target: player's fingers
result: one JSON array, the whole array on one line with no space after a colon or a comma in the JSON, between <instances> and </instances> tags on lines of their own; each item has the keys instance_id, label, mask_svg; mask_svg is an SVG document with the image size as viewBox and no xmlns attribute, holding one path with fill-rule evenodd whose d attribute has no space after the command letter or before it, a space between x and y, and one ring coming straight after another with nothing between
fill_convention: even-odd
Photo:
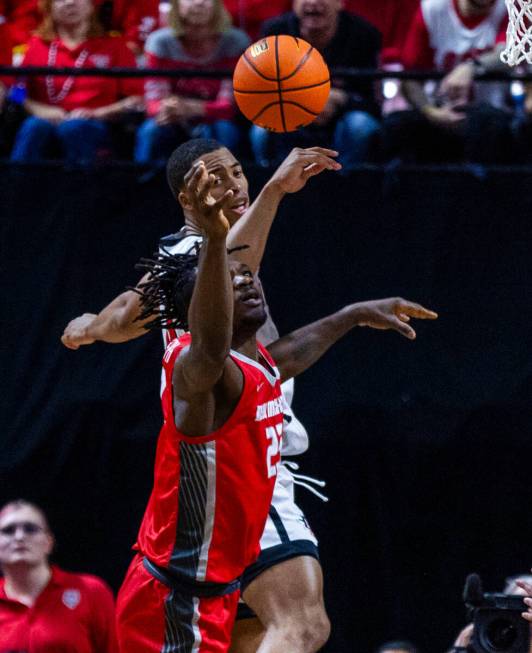
<instances>
[{"instance_id":1,"label":"player's fingers","mask_svg":"<svg viewBox=\"0 0 532 653\"><path fill-rule=\"evenodd\" d=\"M338 170L342 167L340 163L329 157L319 153L315 152L306 151L303 155L304 160L308 162L306 167L312 163L316 163L323 166L325 168L333 170Z\"/></svg>"},{"instance_id":2,"label":"player's fingers","mask_svg":"<svg viewBox=\"0 0 532 653\"><path fill-rule=\"evenodd\" d=\"M320 173L324 170L330 168L327 166L321 165L317 163L312 163L304 168L303 173L304 178L307 179Z\"/></svg>"},{"instance_id":3,"label":"player's fingers","mask_svg":"<svg viewBox=\"0 0 532 653\"><path fill-rule=\"evenodd\" d=\"M303 151L308 152L316 152L329 157L336 157L340 154L339 153L338 151L326 148L315 146L316 147L307 148Z\"/></svg>"},{"instance_id":4,"label":"player's fingers","mask_svg":"<svg viewBox=\"0 0 532 653\"><path fill-rule=\"evenodd\" d=\"M400 320L404 322L408 322L410 321L410 317L406 314L404 313L400 313L397 315Z\"/></svg>"},{"instance_id":5,"label":"player's fingers","mask_svg":"<svg viewBox=\"0 0 532 653\"><path fill-rule=\"evenodd\" d=\"M405 314L411 317L414 317L420 319L437 319L439 314L422 306L413 302L405 301L401 299L397 308L397 312Z\"/></svg>"},{"instance_id":6,"label":"player's fingers","mask_svg":"<svg viewBox=\"0 0 532 653\"><path fill-rule=\"evenodd\" d=\"M194 192L196 189L200 179L203 173L204 165L203 161L198 161L193 165L185 175L184 178L185 187L190 191Z\"/></svg>"},{"instance_id":7,"label":"player's fingers","mask_svg":"<svg viewBox=\"0 0 532 653\"><path fill-rule=\"evenodd\" d=\"M77 350L80 346L71 341L70 337L66 335L61 336L61 341L64 346L72 350Z\"/></svg>"},{"instance_id":8,"label":"player's fingers","mask_svg":"<svg viewBox=\"0 0 532 653\"><path fill-rule=\"evenodd\" d=\"M222 209L227 207L228 204L234 196L234 191L230 189L225 192L223 196L215 202L215 206Z\"/></svg>"},{"instance_id":9,"label":"player's fingers","mask_svg":"<svg viewBox=\"0 0 532 653\"><path fill-rule=\"evenodd\" d=\"M200 201L205 201L210 191L214 185L215 180L215 176L211 174L207 174L206 170L203 168L203 173L198 182L196 193L197 196Z\"/></svg>"},{"instance_id":10,"label":"player's fingers","mask_svg":"<svg viewBox=\"0 0 532 653\"><path fill-rule=\"evenodd\" d=\"M404 322L397 317L393 317L389 322L390 328L395 330L405 337L411 340L416 339L416 333L413 328Z\"/></svg>"}]
</instances>

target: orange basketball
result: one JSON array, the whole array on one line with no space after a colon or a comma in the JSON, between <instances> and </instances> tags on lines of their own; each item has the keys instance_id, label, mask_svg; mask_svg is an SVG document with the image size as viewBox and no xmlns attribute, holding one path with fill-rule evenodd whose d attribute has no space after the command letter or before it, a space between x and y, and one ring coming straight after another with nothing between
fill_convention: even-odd
<instances>
[{"instance_id":1,"label":"orange basketball","mask_svg":"<svg viewBox=\"0 0 532 653\"><path fill-rule=\"evenodd\" d=\"M273 132L284 132L293 131L312 122L322 111L328 99L330 88L329 70L320 53L303 39L285 35L266 37L249 46L240 58L234 70L233 81L235 99L242 113L252 122Z\"/></svg>"}]
</instances>

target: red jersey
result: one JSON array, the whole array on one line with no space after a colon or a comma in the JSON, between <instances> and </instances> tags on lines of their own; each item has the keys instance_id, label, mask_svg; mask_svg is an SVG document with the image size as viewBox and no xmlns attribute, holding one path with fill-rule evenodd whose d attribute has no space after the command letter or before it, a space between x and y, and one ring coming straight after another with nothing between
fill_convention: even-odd
<instances>
[{"instance_id":1,"label":"red jersey","mask_svg":"<svg viewBox=\"0 0 532 653\"><path fill-rule=\"evenodd\" d=\"M148 35L159 27L159 0L113 0L112 6L111 29L119 32L128 42L132 41L142 47ZM95 0L94 3L97 7L103 4L103 0Z\"/></svg>"},{"instance_id":2,"label":"red jersey","mask_svg":"<svg viewBox=\"0 0 532 653\"><path fill-rule=\"evenodd\" d=\"M26 79L28 98L47 104L59 106L68 111L78 108L87 108L94 109L112 104L124 97L142 94L142 82L136 79L101 77L48 77L33 77ZM74 49L68 49L59 39L49 42L39 37L32 37L22 65L35 66L46 66L86 68L109 68L117 66L136 67L135 58L121 38L99 37L89 39Z\"/></svg>"},{"instance_id":3,"label":"red jersey","mask_svg":"<svg viewBox=\"0 0 532 653\"><path fill-rule=\"evenodd\" d=\"M10 651L22 651L29 653L116 653L115 614L113 597L111 591L103 581L95 576L65 572L57 567L52 567L52 577L31 608L7 597L4 586L4 579L0 579L0 653L6 653Z\"/></svg>"},{"instance_id":4,"label":"red jersey","mask_svg":"<svg viewBox=\"0 0 532 653\"><path fill-rule=\"evenodd\" d=\"M153 489L139 532L136 548L151 561L186 581L229 583L240 576L244 569L256 559L272 496L280 455L284 404L278 371L265 348L258 344L264 365L232 350L229 355L243 373L244 385L239 402L227 422L218 430L203 437L188 437L177 430L174 422L172 372L176 359L191 340L190 334L186 334L168 344L163 361L165 384L162 394L163 423L157 447Z\"/></svg>"}]
</instances>

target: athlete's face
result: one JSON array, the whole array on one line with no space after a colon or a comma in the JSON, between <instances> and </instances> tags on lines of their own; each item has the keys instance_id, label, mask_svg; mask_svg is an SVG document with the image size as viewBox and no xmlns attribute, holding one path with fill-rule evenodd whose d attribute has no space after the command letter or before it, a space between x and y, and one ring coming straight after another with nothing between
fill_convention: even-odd
<instances>
[{"instance_id":1,"label":"athlete's face","mask_svg":"<svg viewBox=\"0 0 532 653\"><path fill-rule=\"evenodd\" d=\"M216 199L220 198L229 190L233 190L233 196L228 207L223 210L231 226L244 214L249 206L248 183L247 179L244 174L241 164L227 148L220 148L220 149L210 152L201 156L197 161L203 161L208 174L213 174L215 178L214 186L211 191L212 196Z\"/></svg>"},{"instance_id":2,"label":"athlete's face","mask_svg":"<svg viewBox=\"0 0 532 653\"><path fill-rule=\"evenodd\" d=\"M0 514L0 566L4 567L8 566L19 565L35 566L47 561L48 557L52 551L54 540L41 514L30 506L20 506L7 509Z\"/></svg>"},{"instance_id":3,"label":"athlete's face","mask_svg":"<svg viewBox=\"0 0 532 653\"><path fill-rule=\"evenodd\" d=\"M265 303L261 285L259 281L253 274L247 265L234 261L230 261L230 271L233 284L234 298L234 312L233 316L234 326L234 333L244 337L244 339L251 337L266 320L266 316Z\"/></svg>"}]
</instances>

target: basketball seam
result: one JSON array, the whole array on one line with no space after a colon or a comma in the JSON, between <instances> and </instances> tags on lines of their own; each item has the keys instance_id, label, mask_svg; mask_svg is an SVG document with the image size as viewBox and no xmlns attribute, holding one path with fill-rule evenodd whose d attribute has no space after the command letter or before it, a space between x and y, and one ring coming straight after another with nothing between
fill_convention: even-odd
<instances>
[{"instance_id":1,"label":"basketball seam","mask_svg":"<svg viewBox=\"0 0 532 653\"><path fill-rule=\"evenodd\" d=\"M267 81L277 82L278 81L276 77L269 77L265 75L248 59L247 54L248 53L244 53L243 55L243 59L248 66L258 75L262 78Z\"/></svg>"},{"instance_id":2,"label":"basketball seam","mask_svg":"<svg viewBox=\"0 0 532 653\"><path fill-rule=\"evenodd\" d=\"M306 90L324 85L331 82L329 77L328 79L318 83L306 86L297 87L291 88L283 88L282 91L284 93L297 91L302 90ZM234 92L245 94L262 94L277 93L277 90L241 90L234 87Z\"/></svg>"},{"instance_id":3,"label":"basketball seam","mask_svg":"<svg viewBox=\"0 0 532 653\"><path fill-rule=\"evenodd\" d=\"M314 50L313 46L310 46L306 53L301 59L294 70L286 76L282 78L279 77L279 81L285 81L289 79L295 75L303 66L308 60L312 51Z\"/></svg>"},{"instance_id":4,"label":"basketball seam","mask_svg":"<svg viewBox=\"0 0 532 653\"><path fill-rule=\"evenodd\" d=\"M296 102L290 101L285 101L285 104L290 105L296 106L298 108L315 117L316 117L320 114L314 112L310 110L304 106ZM266 110L280 103L276 101L268 104L261 108L259 112L251 119L252 122L256 121Z\"/></svg>"},{"instance_id":5,"label":"basketball seam","mask_svg":"<svg viewBox=\"0 0 532 653\"><path fill-rule=\"evenodd\" d=\"M278 45L278 36L275 36L275 56L276 66L277 80L279 100L279 107L281 118L283 130L285 132L287 131L286 126L286 121L285 117L282 93L280 75L280 67Z\"/></svg>"}]
</instances>

